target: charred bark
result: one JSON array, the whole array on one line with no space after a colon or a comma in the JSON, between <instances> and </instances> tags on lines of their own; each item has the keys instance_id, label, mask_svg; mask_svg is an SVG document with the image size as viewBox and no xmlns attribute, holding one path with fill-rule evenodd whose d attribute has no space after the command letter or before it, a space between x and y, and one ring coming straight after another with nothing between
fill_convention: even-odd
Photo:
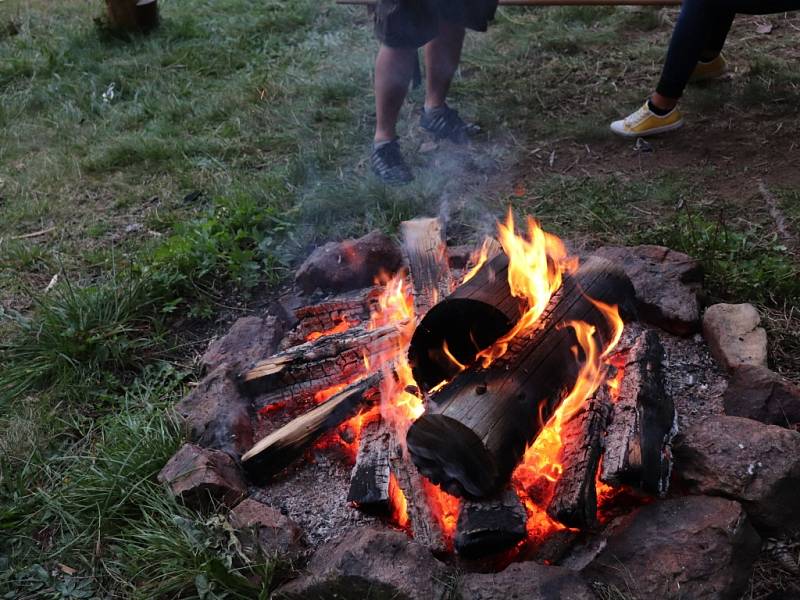
<instances>
[{"instance_id":1,"label":"charred bark","mask_svg":"<svg viewBox=\"0 0 800 600\"><path fill-rule=\"evenodd\" d=\"M527 514L524 506L514 490L508 488L492 499L481 501L467 501L462 504L458 519L454 545L457 552L467 558L482 557L510 549L526 537Z\"/></svg>"},{"instance_id":2,"label":"charred bark","mask_svg":"<svg viewBox=\"0 0 800 600\"><path fill-rule=\"evenodd\" d=\"M309 394L366 374L365 357L376 363L380 356L395 350L400 330L392 325L373 330L357 327L341 333L328 336L286 350L267 359L260 361L239 376L238 381L243 390L251 395L264 394L274 394L287 387Z\"/></svg>"},{"instance_id":3,"label":"charred bark","mask_svg":"<svg viewBox=\"0 0 800 600\"><path fill-rule=\"evenodd\" d=\"M392 431L386 422L379 418L363 426L360 443L355 465L352 471L348 496L348 501L353 503L360 509L366 512L377 513L388 513L391 507L390 490L390 454L392 446Z\"/></svg>"},{"instance_id":4,"label":"charred bark","mask_svg":"<svg viewBox=\"0 0 800 600\"><path fill-rule=\"evenodd\" d=\"M244 471L256 482L264 481L287 466L323 435L357 414L365 408L377 402L379 398L379 387L383 375L377 373L351 385L322 404L261 439L241 458Z\"/></svg>"},{"instance_id":5,"label":"charred bark","mask_svg":"<svg viewBox=\"0 0 800 600\"><path fill-rule=\"evenodd\" d=\"M623 271L607 261L595 258L588 261L573 276L565 278L563 286L553 297L536 330L519 339L518 347L486 369L474 366L462 373L438 394L429 408L410 428L407 438L408 447L413 460L422 473L449 493L470 498L483 498L497 492L508 480L528 444L532 442L559 404L565 391L574 385L580 366L573 353L576 341L573 329L564 325L570 321L582 321L594 326L602 348L610 341L612 329L605 317L589 298L620 306L621 315L633 314L634 289Z\"/></svg>"},{"instance_id":6,"label":"charred bark","mask_svg":"<svg viewBox=\"0 0 800 600\"><path fill-rule=\"evenodd\" d=\"M561 432L562 448L559 460L563 467L562 474L555 486L547 511L551 517L569 527L584 529L594 526L597 521L596 477L603 446L603 441L611 410L611 400L606 386L601 386L593 398L588 401L579 411L563 424Z\"/></svg>"},{"instance_id":7,"label":"charred bark","mask_svg":"<svg viewBox=\"0 0 800 600\"><path fill-rule=\"evenodd\" d=\"M626 361L617 399L614 403L611 419L606 436L601 481L611 485L627 484L651 494L663 495L667 492L672 463L671 442L677 431L677 419L673 401L665 389L663 368L664 350L657 333L651 330L640 336L631 349Z\"/></svg>"}]
</instances>

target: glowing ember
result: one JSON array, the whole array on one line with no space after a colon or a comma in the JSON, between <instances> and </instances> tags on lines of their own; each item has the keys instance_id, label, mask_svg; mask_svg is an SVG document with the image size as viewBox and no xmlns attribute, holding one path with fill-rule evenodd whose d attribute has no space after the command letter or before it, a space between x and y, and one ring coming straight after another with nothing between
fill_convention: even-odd
<instances>
[{"instance_id":1,"label":"glowing ember","mask_svg":"<svg viewBox=\"0 0 800 600\"><path fill-rule=\"evenodd\" d=\"M558 237L544 232L533 218L527 218L528 234L527 239L516 234L513 216L509 209L506 225L498 224L500 242L509 259L508 280L512 295L525 301L527 309L523 316L511 330L491 346L478 354L484 368L505 354L511 341L521 333L533 327L547 306L553 294L561 286L563 274L575 271L578 266L577 258L569 256L563 243Z\"/></svg>"},{"instance_id":2,"label":"glowing ember","mask_svg":"<svg viewBox=\"0 0 800 600\"><path fill-rule=\"evenodd\" d=\"M459 499L446 493L426 479L424 479L424 490L433 514L438 520L447 539L448 543L452 543L456 529L460 505Z\"/></svg>"},{"instance_id":3,"label":"glowing ember","mask_svg":"<svg viewBox=\"0 0 800 600\"><path fill-rule=\"evenodd\" d=\"M389 496L392 509L391 520L402 529L407 529L409 525L409 518L407 510L407 501L403 492L396 480L394 473L390 473L389 490Z\"/></svg>"},{"instance_id":4,"label":"glowing ember","mask_svg":"<svg viewBox=\"0 0 800 600\"><path fill-rule=\"evenodd\" d=\"M322 337L344 332L351 328L353 324L352 324L345 319L336 324L335 326L330 329L321 332L317 331L309 333L306 337L306 341L314 341Z\"/></svg>"}]
</instances>

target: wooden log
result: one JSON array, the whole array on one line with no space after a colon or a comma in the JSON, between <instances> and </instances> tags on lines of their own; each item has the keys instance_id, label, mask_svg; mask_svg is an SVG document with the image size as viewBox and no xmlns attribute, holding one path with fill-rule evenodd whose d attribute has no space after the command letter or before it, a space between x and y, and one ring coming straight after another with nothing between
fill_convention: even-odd
<instances>
[{"instance_id":1,"label":"wooden log","mask_svg":"<svg viewBox=\"0 0 800 600\"><path fill-rule=\"evenodd\" d=\"M441 299L447 297L451 291L452 280L449 267L442 223L438 218L426 218L407 221L401 223L402 250L411 276L415 309L415 314L419 316L424 315Z\"/></svg>"},{"instance_id":2,"label":"wooden log","mask_svg":"<svg viewBox=\"0 0 800 600\"><path fill-rule=\"evenodd\" d=\"M361 438L355 465L352 471L348 496L348 501L354 503L360 510L373 513L388 513L391 507L390 488L390 452L393 444L392 439L392 430L386 422L379 418L363 426L361 433Z\"/></svg>"},{"instance_id":3,"label":"wooden log","mask_svg":"<svg viewBox=\"0 0 800 600\"><path fill-rule=\"evenodd\" d=\"M527 513L515 490L506 487L497 497L482 501L467 501L462 504L458 519L454 547L460 555L467 558L483 557L510 549L526 537Z\"/></svg>"},{"instance_id":4,"label":"wooden log","mask_svg":"<svg viewBox=\"0 0 800 600\"><path fill-rule=\"evenodd\" d=\"M597 523L596 477L603 446L603 441L611 410L611 400L607 386L603 385L598 390L593 398L589 399L581 409L562 425L561 435L562 445L559 461L564 467L561 476L555 485L552 497L546 512L556 520L569 527L584 529L592 527Z\"/></svg>"},{"instance_id":5,"label":"wooden log","mask_svg":"<svg viewBox=\"0 0 800 600\"><path fill-rule=\"evenodd\" d=\"M461 370L444 352L445 344L450 355L463 366L473 362L478 352L487 347L510 330L522 315L520 300L511 295L508 280L508 257L504 254L500 254L483 265L477 274L428 311L419 323L411 339L408 356L416 382L423 390L428 391L443 381L452 379Z\"/></svg>"},{"instance_id":6,"label":"wooden log","mask_svg":"<svg viewBox=\"0 0 800 600\"><path fill-rule=\"evenodd\" d=\"M377 373L351 385L325 402L258 441L241 459L243 468L253 481L262 482L287 466L323 435L378 401L380 395L379 388L382 377L381 373Z\"/></svg>"},{"instance_id":7,"label":"wooden log","mask_svg":"<svg viewBox=\"0 0 800 600\"><path fill-rule=\"evenodd\" d=\"M577 343L573 329L564 325L570 321L582 321L594 326L600 347L605 347L611 338L612 328L605 317L589 298L619 306L623 318L634 314L634 290L630 281L621 269L608 261L594 257L588 261L572 276L566 278L561 288L552 298L536 329L519 338L519 346L485 370L476 365L464 372L437 394L428 410L408 429L407 444L413 461L424 475L451 494L473 498L488 497L505 485L524 452L556 409L564 395L575 383L581 365L572 352Z\"/></svg>"},{"instance_id":8,"label":"wooden log","mask_svg":"<svg viewBox=\"0 0 800 600\"><path fill-rule=\"evenodd\" d=\"M390 466L396 482L406 501L406 512L408 519L408 526L414 539L429 549L432 553L443 555L450 550L447 536L434 513L425 493L425 481L403 450L400 444L394 442L390 457Z\"/></svg>"},{"instance_id":9,"label":"wooden log","mask_svg":"<svg viewBox=\"0 0 800 600\"><path fill-rule=\"evenodd\" d=\"M601 481L611 485L627 484L651 494L664 495L668 488L672 462L671 453L671 442L677 431L677 416L672 398L665 390L663 367L664 350L657 332L650 330L639 337L628 354L617 398L614 403L605 441Z\"/></svg>"},{"instance_id":10,"label":"wooden log","mask_svg":"<svg viewBox=\"0 0 800 600\"><path fill-rule=\"evenodd\" d=\"M310 394L366 373L365 356L374 363L382 356L396 351L400 331L394 324L373 330L358 327L294 347L259 362L238 376L238 381L243 391L251 395L272 393L291 386L297 386Z\"/></svg>"}]
</instances>

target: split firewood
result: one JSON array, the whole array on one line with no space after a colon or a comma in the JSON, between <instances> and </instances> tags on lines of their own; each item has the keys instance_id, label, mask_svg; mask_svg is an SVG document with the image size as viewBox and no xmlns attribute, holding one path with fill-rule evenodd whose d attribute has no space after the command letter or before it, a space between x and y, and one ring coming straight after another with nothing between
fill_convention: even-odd
<instances>
[{"instance_id":1,"label":"split firewood","mask_svg":"<svg viewBox=\"0 0 800 600\"><path fill-rule=\"evenodd\" d=\"M383 375L379 372L353 384L318 406L264 437L242 456L242 467L254 481L264 481L287 466L323 435L378 401L380 395L379 388Z\"/></svg>"},{"instance_id":2,"label":"split firewood","mask_svg":"<svg viewBox=\"0 0 800 600\"><path fill-rule=\"evenodd\" d=\"M564 325L571 321L582 321L595 327L598 341L602 348L610 341L614 329L605 316L589 298L620 307L622 317L634 314L634 291L631 282L620 268L603 259L591 258L574 275L565 278L562 287L552 298L536 329L519 338L518 345L505 356L486 369L474 365L462 373L436 395L428 409L410 428L407 438L408 448L414 462L422 473L449 493L470 498L483 498L497 492L508 480L528 444L532 442L558 406L566 391L574 386L581 365L572 352L577 343L573 329ZM460 322L458 328L466 328L468 324Z\"/></svg>"},{"instance_id":3,"label":"split firewood","mask_svg":"<svg viewBox=\"0 0 800 600\"><path fill-rule=\"evenodd\" d=\"M429 390L444 381L451 379L462 370L459 366L471 363L479 351L486 348L511 329L522 315L520 300L512 296L508 281L508 258L504 253L485 263L474 276L427 312L419 323L411 339L409 350L409 361L416 381L423 390Z\"/></svg>"},{"instance_id":4,"label":"split firewood","mask_svg":"<svg viewBox=\"0 0 800 600\"><path fill-rule=\"evenodd\" d=\"M441 220L434 218L408 220L400 224L402 250L412 278L415 314L424 315L441 299L450 294L452 282Z\"/></svg>"},{"instance_id":5,"label":"split firewood","mask_svg":"<svg viewBox=\"0 0 800 600\"><path fill-rule=\"evenodd\" d=\"M508 487L496 497L488 500L480 501L466 501L462 504L458 519L454 546L457 552L464 557L485 556L508 550L525 538L526 534L527 513L523 504L514 490Z\"/></svg>"},{"instance_id":6,"label":"split firewood","mask_svg":"<svg viewBox=\"0 0 800 600\"><path fill-rule=\"evenodd\" d=\"M388 513L391 507L390 488L390 452L393 445L392 437L393 433L391 426L383 420L379 418L366 424L362 429L360 443L355 465L352 471L348 496L348 501L354 503L358 508L367 512Z\"/></svg>"},{"instance_id":7,"label":"split firewood","mask_svg":"<svg viewBox=\"0 0 800 600\"><path fill-rule=\"evenodd\" d=\"M257 363L239 376L239 382L243 390L251 395L277 392L286 387L298 386L310 394L339 383L345 382L366 373L365 357L372 364L376 364L381 357L395 351L399 336L400 327L390 325L373 330L358 327L291 348Z\"/></svg>"},{"instance_id":8,"label":"split firewood","mask_svg":"<svg viewBox=\"0 0 800 600\"><path fill-rule=\"evenodd\" d=\"M611 400L607 387L604 385L599 388L594 397L587 401L581 409L562 425L561 434L562 447L559 461L563 466L563 470L556 484L547 511L551 517L569 527L584 529L594 526L597 521L596 477L603 446L603 441L611 410Z\"/></svg>"},{"instance_id":9,"label":"split firewood","mask_svg":"<svg viewBox=\"0 0 800 600\"><path fill-rule=\"evenodd\" d=\"M449 551L448 539L432 509L425 491L425 482L423 478L402 448L400 444L394 443L390 452L390 461L391 471L404 498L408 525L415 540L428 548L435 554L443 554Z\"/></svg>"},{"instance_id":10,"label":"split firewood","mask_svg":"<svg viewBox=\"0 0 800 600\"><path fill-rule=\"evenodd\" d=\"M651 330L640 336L631 349L627 358L617 398L613 405L611 420L605 440L601 481L611 485L627 484L649 493L663 495L667 491L672 464L671 442L677 431L677 417L673 401L665 389L663 368L664 350L657 333Z\"/></svg>"}]
</instances>

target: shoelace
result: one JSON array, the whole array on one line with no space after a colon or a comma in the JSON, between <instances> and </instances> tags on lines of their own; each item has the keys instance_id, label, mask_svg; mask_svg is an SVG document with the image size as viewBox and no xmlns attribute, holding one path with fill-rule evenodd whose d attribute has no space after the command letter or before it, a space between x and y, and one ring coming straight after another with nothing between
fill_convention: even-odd
<instances>
[{"instance_id":1,"label":"shoelace","mask_svg":"<svg viewBox=\"0 0 800 600\"><path fill-rule=\"evenodd\" d=\"M640 123L645 119L650 116L651 113L646 104L634 113L628 116L624 121L625 127L634 127Z\"/></svg>"}]
</instances>

